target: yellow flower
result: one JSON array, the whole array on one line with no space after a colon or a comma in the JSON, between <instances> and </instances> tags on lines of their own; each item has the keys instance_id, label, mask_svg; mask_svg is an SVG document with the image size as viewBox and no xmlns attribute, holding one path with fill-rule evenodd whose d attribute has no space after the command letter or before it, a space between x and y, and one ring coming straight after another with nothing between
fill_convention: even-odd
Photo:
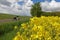
<instances>
[{"instance_id":1,"label":"yellow flower","mask_svg":"<svg viewBox=\"0 0 60 40\"><path fill-rule=\"evenodd\" d=\"M19 35L18 35L12 40L22 40L21 36Z\"/></svg>"},{"instance_id":2,"label":"yellow flower","mask_svg":"<svg viewBox=\"0 0 60 40\"><path fill-rule=\"evenodd\" d=\"M19 27L15 26L14 29L17 29Z\"/></svg>"},{"instance_id":3,"label":"yellow flower","mask_svg":"<svg viewBox=\"0 0 60 40\"><path fill-rule=\"evenodd\" d=\"M44 30L43 26L38 26L38 28L42 33Z\"/></svg>"},{"instance_id":4,"label":"yellow flower","mask_svg":"<svg viewBox=\"0 0 60 40\"><path fill-rule=\"evenodd\" d=\"M23 29L27 28L27 24L23 23L22 25L21 23L22 28L25 28Z\"/></svg>"},{"instance_id":5,"label":"yellow flower","mask_svg":"<svg viewBox=\"0 0 60 40\"><path fill-rule=\"evenodd\" d=\"M21 37L20 32L17 32L17 35L12 39L15 40L22 40L22 35Z\"/></svg>"},{"instance_id":6,"label":"yellow flower","mask_svg":"<svg viewBox=\"0 0 60 40\"><path fill-rule=\"evenodd\" d=\"M34 34L32 35L31 36L32 39L38 38L38 35Z\"/></svg>"},{"instance_id":7,"label":"yellow flower","mask_svg":"<svg viewBox=\"0 0 60 40\"><path fill-rule=\"evenodd\" d=\"M23 40L24 39L24 40L35 40L37 37L39 40L41 40L43 36L45 40L53 40L56 39L56 40L60 40L59 36L60 36L60 17L57 16L55 17L55 16L48 16L49 17L41 16L41 17L33 17L33 18L30 18L30 21L26 23L21 24L21 28L20 29L21 29L20 31L17 32L17 36L15 36L14 40ZM15 26L15 30L17 28L17 26ZM53 38L54 35L54 38ZM21 30L23 30L21 31ZM20 34L20 33L22 33ZM25 30L24 29L25 29Z\"/></svg>"},{"instance_id":8,"label":"yellow flower","mask_svg":"<svg viewBox=\"0 0 60 40\"><path fill-rule=\"evenodd\" d=\"M38 36L37 34L35 38L38 38Z\"/></svg>"},{"instance_id":9,"label":"yellow flower","mask_svg":"<svg viewBox=\"0 0 60 40\"><path fill-rule=\"evenodd\" d=\"M20 35L20 32L17 32L17 35Z\"/></svg>"},{"instance_id":10,"label":"yellow flower","mask_svg":"<svg viewBox=\"0 0 60 40\"><path fill-rule=\"evenodd\" d=\"M46 39L48 40L52 40L50 36L49 38Z\"/></svg>"}]
</instances>

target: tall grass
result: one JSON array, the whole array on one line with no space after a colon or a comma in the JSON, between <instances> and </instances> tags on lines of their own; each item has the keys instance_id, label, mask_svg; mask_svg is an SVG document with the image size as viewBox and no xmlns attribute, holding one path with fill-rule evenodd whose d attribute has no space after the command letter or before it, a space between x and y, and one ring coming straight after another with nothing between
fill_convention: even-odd
<instances>
[{"instance_id":1,"label":"tall grass","mask_svg":"<svg viewBox=\"0 0 60 40\"><path fill-rule=\"evenodd\" d=\"M19 27L21 23L29 21L29 19L25 19L25 21L23 18L22 20L10 22L2 23L0 25L0 35L8 32L14 30L14 26L18 26Z\"/></svg>"}]
</instances>

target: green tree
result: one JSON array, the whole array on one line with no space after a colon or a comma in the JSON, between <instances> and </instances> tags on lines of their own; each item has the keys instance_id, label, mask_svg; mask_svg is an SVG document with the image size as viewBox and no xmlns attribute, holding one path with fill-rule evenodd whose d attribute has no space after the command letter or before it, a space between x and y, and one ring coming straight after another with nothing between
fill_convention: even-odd
<instances>
[{"instance_id":1,"label":"green tree","mask_svg":"<svg viewBox=\"0 0 60 40\"><path fill-rule=\"evenodd\" d=\"M33 4L30 12L32 16L35 16L40 17L42 13L41 6L40 7L40 2L37 2L39 3L35 3L34 6Z\"/></svg>"}]
</instances>

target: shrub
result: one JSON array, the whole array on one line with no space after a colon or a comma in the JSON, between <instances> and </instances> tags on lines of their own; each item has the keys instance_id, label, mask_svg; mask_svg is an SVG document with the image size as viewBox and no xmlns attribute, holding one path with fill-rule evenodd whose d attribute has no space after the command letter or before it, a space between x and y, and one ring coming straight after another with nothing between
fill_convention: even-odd
<instances>
[{"instance_id":1,"label":"shrub","mask_svg":"<svg viewBox=\"0 0 60 40\"><path fill-rule=\"evenodd\" d=\"M39 1L38 3L36 3L33 5L32 6L31 11L31 15L34 16L40 17L42 13L41 7Z\"/></svg>"}]
</instances>

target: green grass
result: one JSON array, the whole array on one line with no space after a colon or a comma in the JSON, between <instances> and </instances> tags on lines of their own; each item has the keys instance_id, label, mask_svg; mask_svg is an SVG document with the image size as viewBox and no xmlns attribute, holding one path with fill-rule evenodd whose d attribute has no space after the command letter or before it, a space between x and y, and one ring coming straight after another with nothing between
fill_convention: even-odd
<instances>
[{"instance_id":1,"label":"green grass","mask_svg":"<svg viewBox=\"0 0 60 40\"><path fill-rule=\"evenodd\" d=\"M9 31L8 32L3 34L4 35L0 35L0 40L12 40L16 35L16 34L20 27L20 24L19 25L17 30L16 31L13 27L13 30ZM19 23L22 23L29 22L27 20L26 21L22 21ZM7 29L6 29L4 30L9 30ZM7 28L9 28L8 26ZM16 23L16 25L17 25L17 24Z\"/></svg>"},{"instance_id":2,"label":"green grass","mask_svg":"<svg viewBox=\"0 0 60 40\"><path fill-rule=\"evenodd\" d=\"M4 14L0 13L0 19L10 19L16 16L14 15Z\"/></svg>"},{"instance_id":3,"label":"green grass","mask_svg":"<svg viewBox=\"0 0 60 40\"><path fill-rule=\"evenodd\" d=\"M14 26L20 26L22 22L23 23L29 21L29 19L22 19L24 20L15 21L11 22L3 23L0 24L0 35L8 32L13 30Z\"/></svg>"},{"instance_id":4,"label":"green grass","mask_svg":"<svg viewBox=\"0 0 60 40\"><path fill-rule=\"evenodd\" d=\"M0 40L12 40L16 34L17 31L14 30L12 31L1 36L0 35Z\"/></svg>"}]
</instances>

